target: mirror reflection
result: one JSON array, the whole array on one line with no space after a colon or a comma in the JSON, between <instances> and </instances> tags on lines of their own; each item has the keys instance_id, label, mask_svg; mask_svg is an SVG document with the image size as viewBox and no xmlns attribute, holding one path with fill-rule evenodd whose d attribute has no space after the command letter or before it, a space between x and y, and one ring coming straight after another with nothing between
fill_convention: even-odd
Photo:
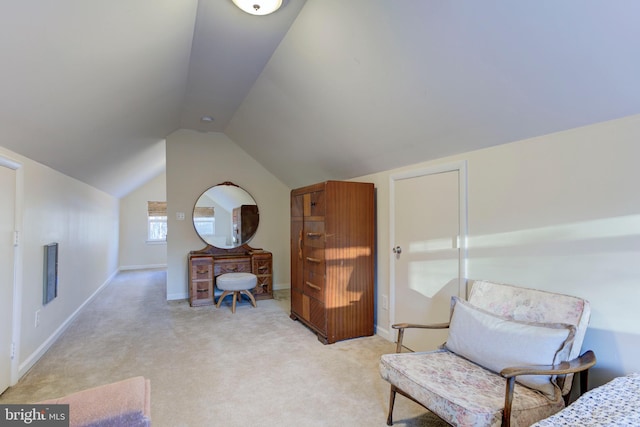
<instances>
[{"instance_id":1,"label":"mirror reflection","mask_svg":"<svg viewBox=\"0 0 640 427\"><path fill-rule=\"evenodd\" d=\"M223 249L229 249L238 247L249 242L257 230L259 219L259 212L256 202L250 194L240 187L230 182L226 182L210 188L203 192L196 202L193 213L193 222L196 232L205 243Z\"/></svg>"}]
</instances>

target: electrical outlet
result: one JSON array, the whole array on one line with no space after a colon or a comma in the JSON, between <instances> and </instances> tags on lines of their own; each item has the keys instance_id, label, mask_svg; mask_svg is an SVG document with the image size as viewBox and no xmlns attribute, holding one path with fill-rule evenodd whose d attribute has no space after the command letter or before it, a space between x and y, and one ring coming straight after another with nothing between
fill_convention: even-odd
<instances>
[{"instance_id":1,"label":"electrical outlet","mask_svg":"<svg viewBox=\"0 0 640 427\"><path fill-rule=\"evenodd\" d=\"M382 298L382 309L387 310L388 310L388 299L387 295L382 295L381 300Z\"/></svg>"},{"instance_id":2,"label":"electrical outlet","mask_svg":"<svg viewBox=\"0 0 640 427\"><path fill-rule=\"evenodd\" d=\"M35 327L38 327L40 323L40 310L37 310L35 313Z\"/></svg>"}]
</instances>

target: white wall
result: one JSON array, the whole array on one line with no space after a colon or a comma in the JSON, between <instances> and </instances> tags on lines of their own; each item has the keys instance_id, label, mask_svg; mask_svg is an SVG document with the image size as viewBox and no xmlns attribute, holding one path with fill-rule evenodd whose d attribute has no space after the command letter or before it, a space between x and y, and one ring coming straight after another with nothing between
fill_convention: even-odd
<instances>
[{"instance_id":1,"label":"white wall","mask_svg":"<svg viewBox=\"0 0 640 427\"><path fill-rule=\"evenodd\" d=\"M468 276L472 279L483 278L582 296L592 302L592 316L584 347L594 349L599 359L591 377L593 386L631 371L640 371L640 312L637 308L640 292L640 195L638 191L640 149L640 115L468 153L356 178L376 183L378 218L377 298L389 294L389 203L389 176L393 173L461 160L468 161L468 197L469 231ZM27 371L77 311L100 287L108 282L118 269L118 199L0 147L0 154L22 164L18 193L21 216L16 220L23 237L19 250L20 311L21 327L18 354L21 374ZM187 298L187 253L205 246L194 232L190 217L195 200L207 187L229 180L251 192L260 207L261 225L251 245L273 251L276 288L289 287L289 190L223 134L180 130L168 137L166 187L169 221L167 298L173 299ZM60 244L59 297L42 307L42 245L55 241ZM377 325L379 334L388 337L389 313L377 306ZM35 311L41 310L41 325L34 327ZM186 220L176 221L176 212L185 212ZM123 204L135 203L133 193Z\"/></svg>"},{"instance_id":2,"label":"white wall","mask_svg":"<svg viewBox=\"0 0 640 427\"><path fill-rule=\"evenodd\" d=\"M147 227L148 223L147 218L148 211L147 206L147 201L166 201L166 173L164 172L124 197L120 199L120 242L119 265L121 270L134 269L166 267L167 261L166 243L147 243L148 232Z\"/></svg>"},{"instance_id":3,"label":"white wall","mask_svg":"<svg viewBox=\"0 0 640 427\"><path fill-rule=\"evenodd\" d=\"M167 201L168 205L167 276L167 299L182 299L188 297L187 276L187 256L190 251L203 249L206 245L196 234L191 219L194 205L199 196L208 188L226 181L230 181L248 191L256 201L260 211L260 223L255 237L249 242L250 246L267 250L273 253L274 289L290 287L290 271L289 246L290 242L289 207L290 189L264 168L225 135L221 133L203 133L186 130L179 130L167 138ZM180 221L176 219L176 212L185 213L185 220Z\"/></svg>"},{"instance_id":4,"label":"white wall","mask_svg":"<svg viewBox=\"0 0 640 427\"><path fill-rule=\"evenodd\" d=\"M377 296L389 295L389 252L394 243L389 241L389 176L393 173L461 160L468 161L468 209L469 227L468 278L486 279L576 295L588 299L592 305L591 320L583 348L594 349L599 362L592 372L590 384L596 385L619 375L640 370L640 267L640 169L637 164L640 159L640 115L623 119L557 133L362 177L356 180L374 182L377 188L378 239ZM377 306L377 332L389 339L389 312ZM396 313L396 322L401 320L401 311Z\"/></svg>"},{"instance_id":5,"label":"white wall","mask_svg":"<svg viewBox=\"0 0 640 427\"><path fill-rule=\"evenodd\" d=\"M119 204L116 198L38 163L0 147L0 154L19 163L17 198L18 211L16 225L21 237L17 250L18 314L20 321L17 354L19 363L18 376L24 375L55 340L82 306L117 273ZM43 307L43 246L53 242L59 243L58 276L58 297ZM35 327L35 312L40 310L40 325Z\"/></svg>"}]
</instances>

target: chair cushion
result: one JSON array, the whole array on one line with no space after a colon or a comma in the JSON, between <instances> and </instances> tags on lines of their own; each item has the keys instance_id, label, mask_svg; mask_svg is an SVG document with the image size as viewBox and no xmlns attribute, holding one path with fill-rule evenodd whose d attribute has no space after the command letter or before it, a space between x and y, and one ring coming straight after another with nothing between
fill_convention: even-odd
<instances>
[{"instance_id":1,"label":"chair cushion","mask_svg":"<svg viewBox=\"0 0 640 427\"><path fill-rule=\"evenodd\" d=\"M445 349L429 352L385 354L381 357L380 370L381 377L411 396L447 422L453 425L478 426L500 426L503 406L506 380L497 374L492 372ZM515 383L511 422L512 426L528 426L555 413L564 407L564 402L561 397L553 401L548 399L541 393Z\"/></svg>"},{"instance_id":2,"label":"chair cushion","mask_svg":"<svg viewBox=\"0 0 640 427\"><path fill-rule=\"evenodd\" d=\"M216 277L216 285L220 290L237 291L253 289L257 283L257 276L251 273L226 273Z\"/></svg>"},{"instance_id":3,"label":"chair cushion","mask_svg":"<svg viewBox=\"0 0 640 427\"><path fill-rule=\"evenodd\" d=\"M544 324L511 320L480 309L457 297L453 297L454 306L447 341L445 345L447 349L497 373L507 367L530 365L550 365L567 359L575 333L575 326L563 324ZM524 375L516 378L518 382L526 386L540 391L550 399L556 400L559 390L552 376L544 375Z\"/></svg>"}]
</instances>

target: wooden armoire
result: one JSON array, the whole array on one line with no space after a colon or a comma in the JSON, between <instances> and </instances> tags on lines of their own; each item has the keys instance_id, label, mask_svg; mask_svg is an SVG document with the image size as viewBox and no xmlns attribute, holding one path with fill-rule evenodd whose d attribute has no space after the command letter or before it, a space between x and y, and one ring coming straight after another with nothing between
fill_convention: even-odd
<instances>
[{"instance_id":1,"label":"wooden armoire","mask_svg":"<svg viewBox=\"0 0 640 427\"><path fill-rule=\"evenodd\" d=\"M374 268L375 218L374 185L370 183L328 181L293 190L291 196L291 318L302 322L315 332L321 342L327 344L346 339L374 335Z\"/></svg>"}]
</instances>

